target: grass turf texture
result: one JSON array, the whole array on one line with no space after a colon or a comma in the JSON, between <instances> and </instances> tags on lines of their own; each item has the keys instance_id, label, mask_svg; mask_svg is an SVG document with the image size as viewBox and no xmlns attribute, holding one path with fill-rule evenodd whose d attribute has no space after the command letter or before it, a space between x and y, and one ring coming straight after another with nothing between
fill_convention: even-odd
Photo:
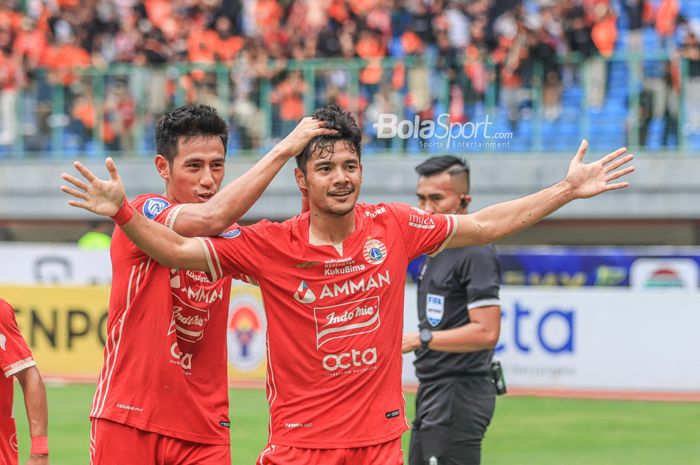
<instances>
[{"instance_id":1,"label":"grass turf texture","mask_svg":"<svg viewBox=\"0 0 700 465\"><path fill-rule=\"evenodd\" d=\"M664 463L700 465L700 404L682 403L662 403L515 397L499 398L495 417L485 440L482 465L658 465ZM49 428L52 465L82 465L88 463L89 422L87 418L94 389L94 385L71 385L63 387L48 387L50 415ZM232 453L234 465L252 465L267 439L267 410L264 390L231 390ZM15 406L20 444L20 464L26 463L28 448L28 433L21 390L16 386ZM407 395L409 417L413 416L414 395ZM405 453L410 432L403 437Z\"/></svg>"}]
</instances>

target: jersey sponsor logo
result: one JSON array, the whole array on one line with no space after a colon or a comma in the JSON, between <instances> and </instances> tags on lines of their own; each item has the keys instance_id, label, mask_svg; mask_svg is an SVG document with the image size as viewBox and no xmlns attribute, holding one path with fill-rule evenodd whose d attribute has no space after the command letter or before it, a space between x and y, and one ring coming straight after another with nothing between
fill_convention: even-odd
<instances>
[{"instance_id":1,"label":"jersey sponsor logo","mask_svg":"<svg viewBox=\"0 0 700 465\"><path fill-rule=\"evenodd\" d=\"M378 273L371 275L366 279L364 277L355 280L348 279L339 283L325 284L322 289L319 300L332 297L337 297L340 295L344 295L348 296L357 293L381 288L391 283L389 269L382 273Z\"/></svg>"},{"instance_id":2,"label":"jersey sponsor logo","mask_svg":"<svg viewBox=\"0 0 700 465\"><path fill-rule=\"evenodd\" d=\"M380 302L379 297L371 297L347 303L323 307L314 307L314 314L316 330L317 350L326 342L336 339L354 336L375 331L380 325Z\"/></svg>"},{"instance_id":3,"label":"jersey sponsor logo","mask_svg":"<svg viewBox=\"0 0 700 465\"><path fill-rule=\"evenodd\" d=\"M240 228L236 228L236 229L224 232L225 233L220 234L220 237L227 239L232 239L237 237L241 234L241 230Z\"/></svg>"},{"instance_id":4,"label":"jersey sponsor logo","mask_svg":"<svg viewBox=\"0 0 700 465\"><path fill-rule=\"evenodd\" d=\"M295 293L293 295L294 299L301 303L306 303L304 304L313 303L316 299L315 295L308 286L305 281L301 281L301 282Z\"/></svg>"},{"instance_id":5,"label":"jersey sponsor logo","mask_svg":"<svg viewBox=\"0 0 700 465\"><path fill-rule=\"evenodd\" d=\"M207 324L209 320L209 310L190 307L186 308L179 306L173 306L173 319L175 322L175 328L178 338L188 342L196 342L202 339Z\"/></svg>"},{"instance_id":6,"label":"jersey sponsor logo","mask_svg":"<svg viewBox=\"0 0 700 465\"><path fill-rule=\"evenodd\" d=\"M187 277L195 281L200 282L207 283L211 283L206 273L201 271L197 271L187 270L185 273Z\"/></svg>"},{"instance_id":7,"label":"jersey sponsor logo","mask_svg":"<svg viewBox=\"0 0 700 465\"><path fill-rule=\"evenodd\" d=\"M218 300L223 300L223 288L205 290L203 287L194 287L188 286L187 288L183 288L182 291L186 293L189 300L193 302L199 302L212 303Z\"/></svg>"},{"instance_id":8,"label":"jersey sponsor logo","mask_svg":"<svg viewBox=\"0 0 700 465\"><path fill-rule=\"evenodd\" d=\"M7 339L5 335L1 333L0 334L0 349L3 349L1 350L6 351L6 341Z\"/></svg>"},{"instance_id":9,"label":"jersey sponsor logo","mask_svg":"<svg viewBox=\"0 0 700 465\"><path fill-rule=\"evenodd\" d=\"M363 250L363 254L366 261L371 264L379 264L383 262L386 258L387 254L387 249L385 245L380 241L376 239L369 239L365 244Z\"/></svg>"},{"instance_id":10,"label":"jersey sponsor logo","mask_svg":"<svg viewBox=\"0 0 700 465\"><path fill-rule=\"evenodd\" d=\"M331 372L335 372L339 370L347 370L353 367L358 368L364 368L371 367L377 363L377 353L376 348L372 347L365 350L364 351L353 349L349 352L338 354L328 354L323 358L322 363L325 370Z\"/></svg>"},{"instance_id":11,"label":"jersey sponsor logo","mask_svg":"<svg viewBox=\"0 0 700 465\"><path fill-rule=\"evenodd\" d=\"M192 361L193 355L189 353L182 353L176 341L171 345L170 352L173 359L170 363L175 363L181 366L185 371L190 371L192 367Z\"/></svg>"},{"instance_id":12,"label":"jersey sponsor logo","mask_svg":"<svg viewBox=\"0 0 700 465\"><path fill-rule=\"evenodd\" d=\"M116 406L117 408L130 411L138 412L140 413L144 411L144 409L139 407L136 407L128 405L121 403L117 403Z\"/></svg>"},{"instance_id":13,"label":"jersey sponsor logo","mask_svg":"<svg viewBox=\"0 0 700 465\"><path fill-rule=\"evenodd\" d=\"M429 324L434 327L438 325L442 321L444 314L444 296L429 293L426 297L426 317Z\"/></svg>"},{"instance_id":14,"label":"jersey sponsor logo","mask_svg":"<svg viewBox=\"0 0 700 465\"><path fill-rule=\"evenodd\" d=\"M429 216L429 213L426 211L420 208L413 206L412 205L411 210L412 210L419 214L423 216Z\"/></svg>"},{"instance_id":15,"label":"jersey sponsor logo","mask_svg":"<svg viewBox=\"0 0 700 465\"><path fill-rule=\"evenodd\" d=\"M408 224L411 227L428 230L435 229L436 226L433 218L429 217L425 217L411 214L409 215Z\"/></svg>"},{"instance_id":16,"label":"jersey sponsor logo","mask_svg":"<svg viewBox=\"0 0 700 465\"><path fill-rule=\"evenodd\" d=\"M155 219L159 214L170 206L169 202L163 199L159 198L150 198L144 203L143 208L143 215L150 219Z\"/></svg>"},{"instance_id":17,"label":"jersey sponsor logo","mask_svg":"<svg viewBox=\"0 0 700 465\"><path fill-rule=\"evenodd\" d=\"M351 256L338 259L330 259L325 261L324 276L334 276L338 275L364 271L367 267L363 264L355 265L355 260Z\"/></svg>"},{"instance_id":18,"label":"jersey sponsor logo","mask_svg":"<svg viewBox=\"0 0 700 465\"><path fill-rule=\"evenodd\" d=\"M386 213L386 208L384 207L379 207L381 208L371 211L365 211L365 214L367 217L374 218L379 215Z\"/></svg>"},{"instance_id":19,"label":"jersey sponsor logo","mask_svg":"<svg viewBox=\"0 0 700 465\"><path fill-rule=\"evenodd\" d=\"M298 268L309 269L321 263L320 261L307 261L309 262L304 262L294 265Z\"/></svg>"}]
</instances>

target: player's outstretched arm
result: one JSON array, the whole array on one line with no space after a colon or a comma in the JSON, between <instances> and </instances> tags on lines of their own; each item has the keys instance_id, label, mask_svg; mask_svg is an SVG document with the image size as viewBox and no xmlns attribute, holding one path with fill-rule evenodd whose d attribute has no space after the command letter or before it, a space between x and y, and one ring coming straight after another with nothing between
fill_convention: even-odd
<instances>
[{"instance_id":1,"label":"player's outstretched arm","mask_svg":"<svg viewBox=\"0 0 700 465\"><path fill-rule=\"evenodd\" d=\"M605 192L629 187L629 182L612 182L634 171L634 166L624 166L633 159L633 155L626 155L627 149L621 148L592 163L586 164L583 160L589 142L583 140L577 153L570 163L569 170L564 180L550 187L528 196L487 207L473 214L457 216L457 232L447 247L461 247L469 245L490 243L528 228L571 201L577 199L589 198Z\"/></svg>"},{"instance_id":2,"label":"player's outstretched arm","mask_svg":"<svg viewBox=\"0 0 700 465\"><path fill-rule=\"evenodd\" d=\"M191 237L196 236L213 236L219 234L245 214L259 198L275 176L289 159L297 156L312 139L318 136L337 134L336 130L323 127L326 123L310 117L305 117L287 137L280 142L248 171L228 184L207 202L199 204L189 204L179 212L173 228L180 234Z\"/></svg>"},{"instance_id":3,"label":"player's outstretched arm","mask_svg":"<svg viewBox=\"0 0 700 465\"><path fill-rule=\"evenodd\" d=\"M27 465L49 465L48 452L46 439L48 431L47 427L48 421L48 414L46 392L45 386L41 376L36 366L32 366L15 374L22 388L29 427L32 440L32 448ZM43 441L43 444L38 443L35 441Z\"/></svg>"},{"instance_id":4,"label":"player's outstretched arm","mask_svg":"<svg viewBox=\"0 0 700 465\"><path fill-rule=\"evenodd\" d=\"M68 201L71 206L84 209L96 214L113 218L133 243L140 249L164 266L209 271L204 250L197 239L183 237L176 232L154 221L149 220L134 210L126 200L125 189L112 158L107 158L105 164L110 176L108 180L99 179L87 168L79 162L74 162L74 166L86 180L84 181L65 173L61 177L75 187L61 186L61 190L77 199Z\"/></svg>"}]
</instances>

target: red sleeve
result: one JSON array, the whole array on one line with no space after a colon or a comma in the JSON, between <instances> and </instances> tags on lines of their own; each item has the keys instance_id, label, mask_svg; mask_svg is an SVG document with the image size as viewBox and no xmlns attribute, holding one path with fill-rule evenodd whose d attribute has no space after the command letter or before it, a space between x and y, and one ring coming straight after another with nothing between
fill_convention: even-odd
<instances>
[{"instance_id":1,"label":"red sleeve","mask_svg":"<svg viewBox=\"0 0 700 465\"><path fill-rule=\"evenodd\" d=\"M385 205L394 217L400 230L409 260L423 254L435 255L443 249L456 232L456 223L454 215L431 214L421 209L403 204L394 203Z\"/></svg>"},{"instance_id":2,"label":"red sleeve","mask_svg":"<svg viewBox=\"0 0 700 465\"><path fill-rule=\"evenodd\" d=\"M281 239L280 231L275 231L277 224L266 221L262 221L254 225L231 230L218 237L196 238L202 242L208 262L210 279L217 280L224 276L235 275L243 275L258 281L267 261L269 250L269 238Z\"/></svg>"},{"instance_id":3,"label":"red sleeve","mask_svg":"<svg viewBox=\"0 0 700 465\"><path fill-rule=\"evenodd\" d=\"M162 196L154 194L143 194L130 201L135 210L150 219L166 226L172 229L178 214L185 204L173 204L166 198ZM139 260L146 255L139 249L120 231L113 236L113 242L118 247L124 249L130 257L138 257Z\"/></svg>"},{"instance_id":4,"label":"red sleeve","mask_svg":"<svg viewBox=\"0 0 700 465\"><path fill-rule=\"evenodd\" d=\"M4 300L0 299L0 368L7 378L30 367L36 365L31 352L20 332L15 318L14 309Z\"/></svg>"}]
</instances>

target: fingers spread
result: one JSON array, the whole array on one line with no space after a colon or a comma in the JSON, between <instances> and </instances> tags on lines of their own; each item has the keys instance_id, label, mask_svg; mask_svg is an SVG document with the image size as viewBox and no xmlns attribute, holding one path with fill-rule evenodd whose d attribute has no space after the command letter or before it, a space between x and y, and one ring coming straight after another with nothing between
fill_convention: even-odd
<instances>
[{"instance_id":1,"label":"fingers spread","mask_svg":"<svg viewBox=\"0 0 700 465\"><path fill-rule=\"evenodd\" d=\"M621 189L629 187L629 182L622 182L620 183L610 184L606 186L606 191L615 190Z\"/></svg>"},{"instance_id":2,"label":"fingers spread","mask_svg":"<svg viewBox=\"0 0 700 465\"><path fill-rule=\"evenodd\" d=\"M72 196L80 199L87 200L89 199L89 196L84 192L65 186L61 186L60 188L63 192Z\"/></svg>"},{"instance_id":3,"label":"fingers spread","mask_svg":"<svg viewBox=\"0 0 700 465\"><path fill-rule=\"evenodd\" d=\"M614 160L628 151L626 147L622 147L620 148L619 148L613 152L607 155L603 158L601 160L602 164L604 165Z\"/></svg>"},{"instance_id":4,"label":"fingers spread","mask_svg":"<svg viewBox=\"0 0 700 465\"><path fill-rule=\"evenodd\" d=\"M63 173L61 177L66 181L72 184L79 189L84 190L82 191L87 191L88 188L86 184L81 181L73 176L66 173Z\"/></svg>"},{"instance_id":5,"label":"fingers spread","mask_svg":"<svg viewBox=\"0 0 700 465\"><path fill-rule=\"evenodd\" d=\"M605 171L608 172L612 171L627 163L633 159L635 157L631 154L613 161L605 166Z\"/></svg>"},{"instance_id":6,"label":"fingers spread","mask_svg":"<svg viewBox=\"0 0 700 465\"><path fill-rule=\"evenodd\" d=\"M633 172L636 168L632 166L621 170L611 173L605 178L605 182L611 181L619 178Z\"/></svg>"},{"instance_id":7,"label":"fingers spread","mask_svg":"<svg viewBox=\"0 0 700 465\"><path fill-rule=\"evenodd\" d=\"M75 163L74 161L74 166L85 178L88 182L92 182L96 179L97 179L95 175L86 167L81 163L77 161Z\"/></svg>"},{"instance_id":8,"label":"fingers spread","mask_svg":"<svg viewBox=\"0 0 700 465\"><path fill-rule=\"evenodd\" d=\"M588 141L585 139L583 139L578 150L575 158L579 161L582 161L587 151L588 147Z\"/></svg>"},{"instance_id":9,"label":"fingers spread","mask_svg":"<svg viewBox=\"0 0 700 465\"><path fill-rule=\"evenodd\" d=\"M116 165L111 157L108 157L105 162L106 167L109 173L112 180L117 181L119 178L117 170Z\"/></svg>"}]
</instances>

